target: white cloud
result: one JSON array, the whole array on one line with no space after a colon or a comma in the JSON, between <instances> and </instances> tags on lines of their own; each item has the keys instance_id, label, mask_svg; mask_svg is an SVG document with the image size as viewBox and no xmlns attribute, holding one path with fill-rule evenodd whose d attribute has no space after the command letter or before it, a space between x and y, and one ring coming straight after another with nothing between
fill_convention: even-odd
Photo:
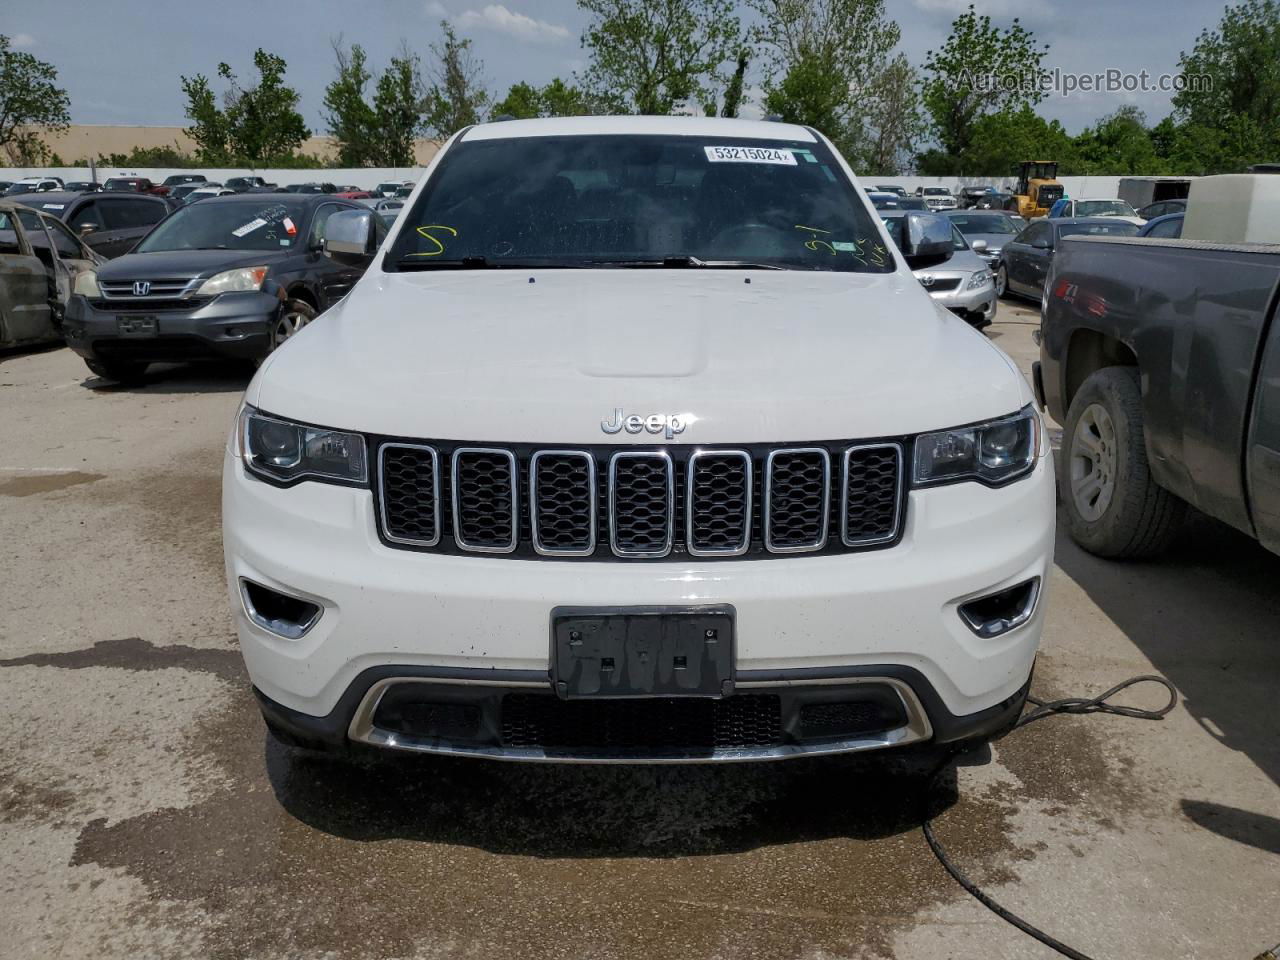
<instances>
[{"instance_id":1,"label":"white cloud","mask_svg":"<svg viewBox=\"0 0 1280 960\"><path fill-rule=\"evenodd\" d=\"M450 15L447 10L439 0L429 0L424 6L424 13L428 16L435 18L446 18Z\"/></svg>"},{"instance_id":2,"label":"white cloud","mask_svg":"<svg viewBox=\"0 0 1280 960\"><path fill-rule=\"evenodd\" d=\"M34 46L36 41L32 35L25 33L17 33L11 39L11 46L16 49Z\"/></svg>"},{"instance_id":3,"label":"white cloud","mask_svg":"<svg viewBox=\"0 0 1280 960\"><path fill-rule=\"evenodd\" d=\"M481 11L467 10L458 15L455 22L462 28L483 28L505 33L530 42L557 42L568 38L571 34L566 27L535 19L523 14L511 11L505 5L491 4L484 7Z\"/></svg>"},{"instance_id":4,"label":"white cloud","mask_svg":"<svg viewBox=\"0 0 1280 960\"><path fill-rule=\"evenodd\" d=\"M1051 17L1054 12L1049 0L913 0L915 6L923 11L935 13L943 13L954 17L964 13L972 3L979 15L987 15L999 20L1016 17L1025 21Z\"/></svg>"}]
</instances>

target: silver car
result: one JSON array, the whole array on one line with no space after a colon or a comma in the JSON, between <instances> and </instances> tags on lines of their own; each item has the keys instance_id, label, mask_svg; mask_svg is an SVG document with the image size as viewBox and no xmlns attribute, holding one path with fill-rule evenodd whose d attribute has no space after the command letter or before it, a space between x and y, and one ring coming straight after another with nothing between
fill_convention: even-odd
<instances>
[{"instance_id":1,"label":"silver car","mask_svg":"<svg viewBox=\"0 0 1280 960\"><path fill-rule=\"evenodd\" d=\"M1014 217L1002 210L971 210L947 211L943 215L950 219L964 237L973 251L985 260L993 271L998 267L1002 247L1021 231L1026 223L1019 217Z\"/></svg>"},{"instance_id":2,"label":"silver car","mask_svg":"<svg viewBox=\"0 0 1280 960\"><path fill-rule=\"evenodd\" d=\"M936 266L917 269L912 271L935 301L958 315L976 329L981 330L990 325L996 316L997 302L993 273L988 262L974 251L961 232L952 224L954 252L951 258ZM900 245L902 228L907 211L879 210L880 214L892 238Z\"/></svg>"}]
</instances>

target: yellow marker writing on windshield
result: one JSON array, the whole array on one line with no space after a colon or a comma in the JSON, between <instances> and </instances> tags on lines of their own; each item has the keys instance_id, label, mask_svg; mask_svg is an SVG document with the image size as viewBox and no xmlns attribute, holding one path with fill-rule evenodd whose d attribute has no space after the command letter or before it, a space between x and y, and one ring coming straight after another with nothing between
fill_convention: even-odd
<instances>
[{"instance_id":1,"label":"yellow marker writing on windshield","mask_svg":"<svg viewBox=\"0 0 1280 960\"><path fill-rule=\"evenodd\" d=\"M455 238L458 234L457 229L444 225L425 225L416 228L416 232L422 237L433 242L438 249L431 251L413 253L408 256L422 256L427 257L441 255L445 250L445 245L429 231L438 230L446 231Z\"/></svg>"}]
</instances>

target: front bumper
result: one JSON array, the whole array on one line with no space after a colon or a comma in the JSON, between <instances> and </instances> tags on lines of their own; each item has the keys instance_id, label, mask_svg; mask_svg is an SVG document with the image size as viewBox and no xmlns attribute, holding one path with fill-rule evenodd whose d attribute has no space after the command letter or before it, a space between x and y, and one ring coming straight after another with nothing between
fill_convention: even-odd
<instances>
[{"instance_id":1,"label":"front bumper","mask_svg":"<svg viewBox=\"0 0 1280 960\"><path fill-rule=\"evenodd\" d=\"M271 331L282 304L275 294L264 292L226 293L184 309L148 307L143 300L107 307L104 300L90 301L78 294L71 298L64 324L64 334L71 349L84 358L106 361L141 362L223 358L252 359L263 357L270 351ZM120 317L155 317L156 333L148 336L122 335Z\"/></svg>"},{"instance_id":2,"label":"front bumper","mask_svg":"<svg viewBox=\"0 0 1280 960\"><path fill-rule=\"evenodd\" d=\"M930 291L930 296L940 304L960 316L977 329L982 329L990 325L996 318L997 300L994 284L990 281L973 290L965 288L969 278L965 275L958 289L947 291Z\"/></svg>"},{"instance_id":3,"label":"front bumper","mask_svg":"<svg viewBox=\"0 0 1280 960\"><path fill-rule=\"evenodd\" d=\"M377 679L438 677L459 672L507 687L514 679L550 696L550 615L559 606L606 607L726 604L736 608L736 697L748 682L789 689L800 679L848 685L850 678L901 680L925 710L931 738L965 717L982 727L981 715L1015 698L1027 683L1043 626L1043 595L1029 622L995 639L981 639L962 622L957 607L975 597L1037 577L1046 582L1054 544L1053 465L1046 455L1028 477L996 490L970 482L911 492L902 541L890 549L863 553L735 561L581 562L408 552L386 547L377 536L371 491L306 481L286 490L252 479L229 450L223 476L224 546L235 619L248 672L267 712L297 725L323 724L348 738L359 706ZM240 577L312 601L323 609L315 626L295 641L267 632L250 620L238 595ZM902 737L846 743L841 751L911 742ZM459 751L434 737L432 751Z\"/></svg>"}]
</instances>

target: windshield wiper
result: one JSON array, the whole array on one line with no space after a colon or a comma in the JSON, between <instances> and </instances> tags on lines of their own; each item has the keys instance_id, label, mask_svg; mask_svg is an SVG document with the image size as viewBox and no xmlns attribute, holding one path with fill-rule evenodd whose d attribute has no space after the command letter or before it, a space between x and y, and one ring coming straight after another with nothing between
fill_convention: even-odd
<instances>
[{"instance_id":1,"label":"windshield wiper","mask_svg":"<svg viewBox=\"0 0 1280 960\"><path fill-rule=\"evenodd\" d=\"M704 260L691 255L670 255L660 258L604 260L591 260L589 265L626 268L667 268L744 269L783 270L788 268L775 264L738 260Z\"/></svg>"},{"instance_id":2,"label":"windshield wiper","mask_svg":"<svg viewBox=\"0 0 1280 960\"><path fill-rule=\"evenodd\" d=\"M563 269L577 265L549 258L542 259L503 260L491 261L482 256L471 256L455 259L441 259L434 257L416 257L411 255L402 258L395 264L400 271L507 269Z\"/></svg>"}]
</instances>

